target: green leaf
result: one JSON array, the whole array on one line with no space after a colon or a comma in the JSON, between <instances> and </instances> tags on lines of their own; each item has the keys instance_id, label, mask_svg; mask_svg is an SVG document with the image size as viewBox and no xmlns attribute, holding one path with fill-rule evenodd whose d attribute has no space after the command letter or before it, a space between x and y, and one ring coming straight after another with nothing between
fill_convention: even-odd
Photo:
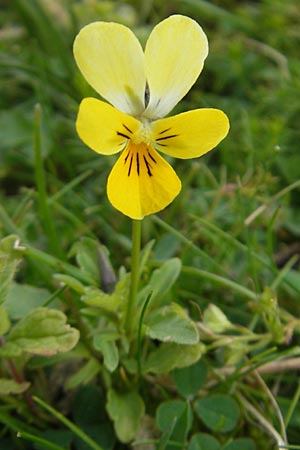
<instances>
[{"instance_id":1,"label":"green leaf","mask_svg":"<svg viewBox=\"0 0 300 450\"><path fill-rule=\"evenodd\" d=\"M140 260L139 265L139 269L141 275L145 269L146 266L150 257L155 241L154 240L150 240L145 246L141 252Z\"/></svg>"},{"instance_id":2,"label":"green leaf","mask_svg":"<svg viewBox=\"0 0 300 450\"><path fill-rule=\"evenodd\" d=\"M184 368L179 369L175 369L172 373L173 378L175 382L177 389L180 394L185 397L194 396L205 382L207 374L207 369L205 363L201 360L200 360L194 364Z\"/></svg>"},{"instance_id":3,"label":"green leaf","mask_svg":"<svg viewBox=\"0 0 300 450\"><path fill-rule=\"evenodd\" d=\"M19 383L15 381L10 379L0 378L0 395L20 394L27 390L29 388L30 384L29 382L25 382Z\"/></svg>"},{"instance_id":4,"label":"green leaf","mask_svg":"<svg viewBox=\"0 0 300 450\"><path fill-rule=\"evenodd\" d=\"M232 328L232 325L220 308L213 304L209 304L207 308L205 310L203 314L203 321L204 325L208 327L209 329L215 333L222 333Z\"/></svg>"},{"instance_id":5,"label":"green leaf","mask_svg":"<svg viewBox=\"0 0 300 450\"><path fill-rule=\"evenodd\" d=\"M87 237L83 237L73 245L71 250L69 256L75 256L77 262L83 273L84 273L93 279L95 283L95 285L99 285L100 277L100 273L99 262L98 258L97 249L99 245L99 242Z\"/></svg>"},{"instance_id":6,"label":"green leaf","mask_svg":"<svg viewBox=\"0 0 300 450\"><path fill-rule=\"evenodd\" d=\"M256 446L253 440L252 439L244 438L239 438L241 439L236 439L234 440L224 447L223 448L222 450L255 450L256 448Z\"/></svg>"},{"instance_id":7,"label":"green leaf","mask_svg":"<svg viewBox=\"0 0 300 450\"><path fill-rule=\"evenodd\" d=\"M3 336L9 329L11 324L10 323L10 322L7 310L4 305L1 305L0 303L0 336Z\"/></svg>"},{"instance_id":8,"label":"green leaf","mask_svg":"<svg viewBox=\"0 0 300 450\"><path fill-rule=\"evenodd\" d=\"M192 424L192 413L190 405L186 402L181 400L172 400L161 403L159 406L156 413L156 421L158 426L161 431L166 432L174 425L172 432L169 438L170 440L183 445L186 439L187 435L191 428ZM174 446L170 444L166 446L166 449L170 450L174 448L178 448L178 446L174 447Z\"/></svg>"},{"instance_id":9,"label":"green leaf","mask_svg":"<svg viewBox=\"0 0 300 450\"><path fill-rule=\"evenodd\" d=\"M74 347L78 341L79 337L79 332L66 323L66 317L61 311L44 308L38 308L29 313L14 326L4 344L0 349L0 355L8 358L20 356L25 353L39 355L50 356L60 352L64 352L68 351Z\"/></svg>"},{"instance_id":10,"label":"green leaf","mask_svg":"<svg viewBox=\"0 0 300 450\"><path fill-rule=\"evenodd\" d=\"M109 420L106 415L105 406L106 401L103 390L97 385L95 384L81 385L76 391L72 400L72 404L71 408L72 412L72 416L76 424L82 427L85 425L99 425L99 423Z\"/></svg>"},{"instance_id":11,"label":"green leaf","mask_svg":"<svg viewBox=\"0 0 300 450\"><path fill-rule=\"evenodd\" d=\"M84 294L85 290L85 286L77 279L69 275L61 274L54 274L53 277L56 280L60 283L65 285L72 289L76 292L80 294Z\"/></svg>"},{"instance_id":12,"label":"green leaf","mask_svg":"<svg viewBox=\"0 0 300 450\"><path fill-rule=\"evenodd\" d=\"M124 393L118 393L112 389L108 391L108 397L107 410L110 417L114 423L115 431L120 441L124 443L130 442L135 436L139 428L141 420L144 414L145 407L142 399L136 391L132 391Z\"/></svg>"},{"instance_id":13,"label":"green leaf","mask_svg":"<svg viewBox=\"0 0 300 450\"><path fill-rule=\"evenodd\" d=\"M147 335L153 339L157 339L166 342L174 342L180 344L188 344L190 345L198 343L199 339L199 334L195 324L187 315L183 308L177 304L171 303L172 304L156 309L146 317L144 322L146 335Z\"/></svg>"},{"instance_id":14,"label":"green leaf","mask_svg":"<svg viewBox=\"0 0 300 450\"><path fill-rule=\"evenodd\" d=\"M156 261L164 261L170 258L176 254L177 253L180 246L180 242L177 236L175 236L171 233L167 232L169 233L164 233L161 237L157 242L154 249L154 254L153 256Z\"/></svg>"},{"instance_id":15,"label":"green leaf","mask_svg":"<svg viewBox=\"0 0 300 450\"><path fill-rule=\"evenodd\" d=\"M180 259L176 258L172 258L164 263L160 268L155 270L152 275L149 282L145 288L140 291L139 295L138 300L143 303L143 301L151 292L151 302L150 307L159 304L166 294L174 284L178 277L180 273L181 269L181 263Z\"/></svg>"},{"instance_id":16,"label":"green leaf","mask_svg":"<svg viewBox=\"0 0 300 450\"><path fill-rule=\"evenodd\" d=\"M119 354L117 346L115 340L115 334L102 334L100 335L94 336L93 342L95 349L100 351L103 355L104 361L103 361L106 368L112 373L118 366L119 362Z\"/></svg>"},{"instance_id":17,"label":"green leaf","mask_svg":"<svg viewBox=\"0 0 300 450\"><path fill-rule=\"evenodd\" d=\"M101 368L101 367L98 361L94 358L92 358L79 370L70 378L69 379L66 384L66 389L73 389L79 385L88 383L100 372Z\"/></svg>"},{"instance_id":18,"label":"green leaf","mask_svg":"<svg viewBox=\"0 0 300 450\"><path fill-rule=\"evenodd\" d=\"M83 272L91 278L95 282L95 286L101 285L102 289L109 293L115 284L116 279L108 254L108 250L97 241L88 237L84 237L75 243L71 250L70 255L72 256L75 254L77 262Z\"/></svg>"},{"instance_id":19,"label":"green leaf","mask_svg":"<svg viewBox=\"0 0 300 450\"><path fill-rule=\"evenodd\" d=\"M12 320L19 320L31 311L43 306L43 305L49 298L51 294L48 290L25 284L21 284L13 282L7 296L5 303L4 303L7 308L9 314Z\"/></svg>"},{"instance_id":20,"label":"green leaf","mask_svg":"<svg viewBox=\"0 0 300 450\"><path fill-rule=\"evenodd\" d=\"M22 255L24 248L19 246L19 237L15 235L11 235L4 238L0 240L0 304L2 304L5 300L9 290L16 271L18 266L21 261Z\"/></svg>"},{"instance_id":21,"label":"green leaf","mask_svg":"<svg viewBox=\"0 0 300 450\"><path fill-rule=\"evenodd\" d=\"M188 450L218 450L221 448L219 443L214 437L209 435L210 434L202 433L198 433L194 435L193 436L188 446Z\"/></svg>"},{"instance_id":22,"label":"green leaf","mask_svg":"<svg viewBox=\"0 0 300 450\"><path fill-rule=\"evenodd\" d=\"M95 287L89 287L85 289L85 294L81 298L85 303L91 306L97 307L105 311L112 312L116 312L120 307L125 307L128 296L130 279L129 275L126 275L118 281L112 294L108 294Z\"/></svg>"},{"instance_id":23,"label":"green leaf","mask_svg":"<svg viewBox=\"0 0 300 450\"><path fill-rule=\"evenodd\" d=\"M223 433L229 432L234 429L238 422L240 414L239 408L235 400L227 395L218 395L214 395L196 400L194 407L196 412L199 417L209 429Z\"/></svg>"},{"instance_id":24,"label":"green leaf","mask_svg":"<svg viewBox=\"0 0 300 450\"><path fill-rule=\"evenodd\" d=\"M146 361L142 364L142 369L144 373L152 372L158 374L167 373L176 368L180 368L188 366L198 361L205 351L205 346L201 343L193 345L183 345L172 343L164 343L150 353Z\"/></svg>"}]
</instances>

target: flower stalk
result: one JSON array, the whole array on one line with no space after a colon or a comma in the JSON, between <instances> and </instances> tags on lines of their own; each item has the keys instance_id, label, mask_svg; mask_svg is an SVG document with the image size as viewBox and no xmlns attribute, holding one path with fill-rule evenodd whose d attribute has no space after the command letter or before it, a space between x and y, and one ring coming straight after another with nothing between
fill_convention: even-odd
<instances>
[{"instance_id":1,"label":"flower stalk","mask_svg":"<svg viewBox=\"0 0 300 450\"><path fill-rule=\"evenodd\" d=\"M139 264L140 258L141 238L142 220L132 220L132 243L131 266L131 275L130 288L125 319L125 330L130 334L132 330L132 326L134 313L134 308L137 302L138 287L139 281Z\"/></svg>"}]
</instances>

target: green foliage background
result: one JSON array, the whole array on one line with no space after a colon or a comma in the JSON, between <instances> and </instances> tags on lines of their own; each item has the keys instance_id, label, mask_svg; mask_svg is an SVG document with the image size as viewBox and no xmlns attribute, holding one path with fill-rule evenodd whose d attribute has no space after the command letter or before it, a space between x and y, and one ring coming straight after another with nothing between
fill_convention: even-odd
<instances>
[{"instance_id":1,"label":"green foliage background","mask_svg":"<svg viewBox=\"0 0 300 450\"><path fill-rule=\"evenodd\" d=\"M0 248L0 424L0 449L108 449L143 448L204 450L268 450L272 448L300 448L299 371L300 216L299 207L300 12L298 0L237 1L233 0L119 0L2 0L0 15ZM187 14L199 22L209 38L210 52L203 71L195 85L174 112L203 107L222 108L230 118L231 133L214 151L197 161L171 161L183 183L183 190L174 203L159 215L146 218L143 225L143 262L139 300L141 306L151 291L154 309L146 313L142 331L141 367L137 367L135 359L138 343L122 334L122 312L130 272L131 222L112 208L106 197L106 179L115 157L100 157L84 146L76 135L74 124L80 99L88 95L97 96L82 78L73 60L72 43L80 28L93 20L117 21L131 27L144 44L153 25L173 13ZM117 279L117 289L110 290Z\"/></svg>"}]
</instances>

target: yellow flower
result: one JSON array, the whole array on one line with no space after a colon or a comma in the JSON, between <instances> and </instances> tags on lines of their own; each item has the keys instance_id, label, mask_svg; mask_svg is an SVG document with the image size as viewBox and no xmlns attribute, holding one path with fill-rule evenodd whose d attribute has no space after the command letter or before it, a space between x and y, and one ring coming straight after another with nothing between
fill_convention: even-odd
<instances>
[{"instance_id":1,"label":"yellow flower","mask_svg":"<svg viewBox=\"0 0 300 450\"><path fill-rule=\"evenodd\" d=\"M107 189L108 198L114 207L133 219L141 219L145 216L160 211L173 201L181 189L181 183L175 172L166 160L161 157L158 151L174 157L183 159L199 157L215 147L228 134L229 124L227 116L218 109L206 108L189 111L170 117L164 118L192 87L201 72L208 50L207 38L201 27L193 20L185 16L173 15L159 23L151 32L144 50L132 31L119 23L95 22L84 27L77 36L74 43L74 53L77 64L87 82L111 104L92 98L86 98L81 102L76 123L77 132L84 143L97 153L108 155L121 153L108 178Z\"/></svg>"}]
</instances>

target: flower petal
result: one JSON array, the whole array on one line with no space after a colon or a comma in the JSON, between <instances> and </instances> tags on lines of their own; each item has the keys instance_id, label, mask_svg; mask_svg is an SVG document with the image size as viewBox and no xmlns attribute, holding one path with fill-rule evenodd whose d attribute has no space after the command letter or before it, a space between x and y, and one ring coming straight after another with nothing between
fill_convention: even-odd
<instances>
[{"instance_id":1,"label":"flower petal","mask_svg":"<svg viewBox=\"0 0 300 450\"><path fill-rule=\"evenodd\" d=\"M117 161L112 170L108 178L107 191L108 197L113 206L124 214L134 219L141 219L145 216L160 211L170 204L179 193L181 189L181 183L175 172L172 168L153 148L149 147L145 144L135 144L130 142Z\"/></svg>"},{"instance_id":2,"label":"flower petal","mask_svg":"<svg viewBox=\"0 0 300 450\"><path fill-rule=\"evenodd\" d=\"M144 115L153 119L165 116L183 97L190 89L198 77L203 67L204 61L208 53L208 44L206 36L199 24L193 20L187 17L179 15L173 15L161 22L155 27L150 35L146 45L145 52L146 75L150 94L149 103Z\"/></svg>"},{"instance_id":3,"label":"flower petal","mask_svg":"<svg viewBox=\"0 0 300 450\"><path fill-rule=\"evenodd\" d=\"M140 114L145 109L144 99L146 84L143 50L138 40L131 30L123 25L115 23L95 22L84 27L77 36L74 43L74 55L77 64L87 82L102 96L117 108L126 113L134 115Z\"/></svg>"},{"instance_id":4,"label":"flower petal","mask_svg":"<svg viewBox=\"0 0 300 450\"><path fill-rule=\"evenodd\" d=\"M154 144L157 149L164 153L177 158L185 159L199 157L215 147L221 140L225 138L229 130L229 122L228 118L224 112L218 109L208 108L204 108L186 112L170 117L155 121L152 126L153 133L155 141Z\"/></svg>"},{"instance_id":5,"label":"flower petal","mask_svg":"<svg viewBox=\"0 0 300 450\"><path fill-rule=\"evenodd\" d=\"M140 127L140 123L132 117L126 114L121 112L109 104L94 98L85 98L81 103L79 109L76 124L76 128L79 136L85 144L98 153L108 155L119 152L123 149L131 135Z\"/></svg>"}]
</instances>

